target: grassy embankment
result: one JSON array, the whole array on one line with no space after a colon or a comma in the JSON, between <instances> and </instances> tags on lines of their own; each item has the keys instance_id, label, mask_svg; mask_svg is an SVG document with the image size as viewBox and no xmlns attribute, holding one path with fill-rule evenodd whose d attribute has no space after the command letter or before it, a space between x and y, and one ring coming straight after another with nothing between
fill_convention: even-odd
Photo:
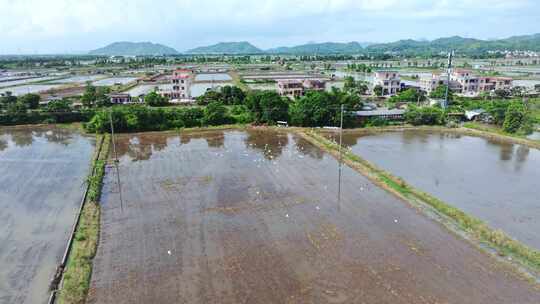
<instances>
[{"instance_id":1,"label":"grassy embankment","mask_svg":"<svg viewBox=\"0 0 540 304\"><path fill-rule=\"evenodd\" d=\"M438 199L407 184L404 180L378 168L366 160L345 149L343 152L343 159L346 164L365 175L378 185L408 202L417 207L429 206L438 214L443 218L450 220L452 224L461 230L465 231L469 237L489 246L497 251L500 256L509 256L536 274L540 273L540 252L529 247L509 237L501 231L492 229L482 221ZM319 134L313 131L305 131L299 130L298 133L308 141L337 157L339 146L335 143L325 138Z\"/></svg>"},{"instance_id":2,"label":"grassy embankment","mask_svg":"<svg viewBox=\"0 0 540 304\"><path fill-rule=\"evenodd\" d=\"M505 139L513 141L516 143L522 144L540 149L540 141L538 140L529 139L525 136L521 135L513 134L505 132L500 128L495 126L482 124L475 122L468 122L463 124L463 127L470 130L472 135L476 134L487 137L493 137L501 139Z\"/></svg>"},{"instance_id":3,"label":"grassy embankment","mask_svg":"<svg viewBox=\"0 0 540 304\"><path fill-rule=\"evenodd\" d=\"M231 77L233 81L233 84L241 89L242 91L247 92L251 91L251 90L248 85L243 82L241 76L235 71L230 71L229 74Z\"/></svg>"},{"instance_id":4,"label":"grassy embankment","mask_svg":"<svg viewBox=\"0 0 540 304\"><path fill-rule=\"evenodd\" d=\"M105 165L107 161L110 139L110 135L106 134L97 136L96 153L90 174L87 180L89 185L88 192L81 214L80 220L76 230L71 250L63 277L63 281L58 294L58 303L84 303L88 292L92 270L92 261L95 256L99 239L100 215L99 199L100 199L103 178L105 173Z\"/></svg>"}]
</instances>

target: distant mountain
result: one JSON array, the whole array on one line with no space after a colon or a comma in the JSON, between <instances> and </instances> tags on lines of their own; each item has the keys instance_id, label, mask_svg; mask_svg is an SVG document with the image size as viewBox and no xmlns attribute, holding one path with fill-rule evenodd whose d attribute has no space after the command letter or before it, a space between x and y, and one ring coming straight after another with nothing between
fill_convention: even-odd
<instances>
[{"instance_id":1,"label":"distant mountain","mask_svg":"<svg viewBox=\"0 0 540 304\"><path fill-rule=\"evenodd\" d=\"M280 47L272 49L267 50L266 53L281 54L342 54L361 53L365 46L369 45L369 43L364 43L352 42L346 43L326 42L324 43L310 43L302 45L290 47Z\"/></svg>"},{"instance_id":2,"label":"distant mountain","mask_svg":"<svg viewBox=\"0 0 540 304\"><path fill-rule=\"evenodd\" d=\"M223 42L209 46L205 46L192 49L185 52L185 53L190 54L231 54L235 55L240 54L260 54L264 52L262 50L254 46L248 42L242 41L244 42Z\"/></svg>"},{"instance_id":3,"label":"distant mountain","mask_svg":"<svg viewBox=\"0 0 540 304\"><path fill-rule=\"evenodd\" d=\"M525 50L540 51L540 34L533 34L535 35L516 36L504 39L492 40L484 40L469 38L465 38L457 36L436 39L431 41L403 40L389 43L375 44L371 45L366 48L367 52L377 53L386 52L394 52L406 54L416 54L420 53L431 54L446 52L451 49L464 54L471 54L497 50Z\"/></svg>"},{"instance_id":4,"label":"distant mountain","mask_svg":"<svg viewBox=\"0 0 540 304\"><path fill-rule=\"evenodd\" d=\"M102 55L111 56L120 55L133 56L156 55L173 55L180 54L176 50L170 47L160 44L156 44L149 42L116 42L103 47L89 52L90 55Z\"/></svg>"}]
</instances>

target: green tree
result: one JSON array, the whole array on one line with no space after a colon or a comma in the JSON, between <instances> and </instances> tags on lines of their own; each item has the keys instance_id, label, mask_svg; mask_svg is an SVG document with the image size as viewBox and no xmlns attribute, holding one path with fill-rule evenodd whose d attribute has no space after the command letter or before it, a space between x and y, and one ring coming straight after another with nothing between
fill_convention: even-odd
<instances>
[{"instance_id":1,"label":"green tree","mask_svg":"<svg viewBox=\"0 0 540 304\"><path fill-rule=\"evenodd\" d=\"M511 94L512 93L508 90L500 89L498 89L494 91L495 95L499 98L506 98L510 96Z\"/></svg>"},{"instance_id":2,"label":"green tree","mask_svg":"<svg viewBox=\"0 0 540 304\"><path fill-rule=\"evenodd\" d=\"M509 105L505 114L505 117L503 125L503 131L510 133L517 133L525 122L527 121L527 112L525 107L522 102L511 102Z\"/></svg>"},{"instance_id":3,"label":"green tree","mask_svg":"<svg viewBox=\"0 0 540 304\"><path fill-rule=\"evenodd\" d=\"M254 91L248 95L245 101L247 107L252 113L254 121L258 123L265 123L272 124L279 120L288 120L288 110L289 104L286 98L281 97L277 92L269 91Z\"/></svg>"},{"instance_id":4,"label":"green tree","mask_svg":"<svg viewBox=\"0 0 540 304\"><path fill-rule=\"evenodd\" d=\"M220 125L229 123L230 119L227 115L227 109L221 102L217 101L213 101L208 104L204 109L203 124L206 125Z\"/></svg>"},{"instance_id":5,"label":"green tree","mask_svg":"<svg viewBox=\"0 0 540 304\"><path fill-rule=\"evenodd\" d=\"M357 86L356 87L356 82L354 78L355 77L350 76L346 76L344 79L344 85L343 89L346 91L351 91L355 90Z\"/></svg>"},{"instance_id":6,"label":"green tree","mask_svg":"<svg viewBox=\"0 0 540 304\"><path fill-rule=\"evenodd\" d=\"M149 106L158 107L165 106L168 104L168 100L164 97L158 94L157 92L153 91L146 95L144 99L145 103Z\"/></svg>"},{"instance_id":7,"label":"green tree","mask_svg":"<svg viewBox=\"0 0 540 304\"><path fill-rule=\"evenodd\" d=\"M87 82L87 84L85 88L85 90L81 98L81 102L85 107L89 108L94 106L95 105L97 88L94 86L89 82Z\"/></svg>"},{"instance_id":8,"label":"green tree","mask_svg":"<svg viewBox=\"0 0 540 304\"><path fill-rule=\"evenodd\" d=\"M246 97L244 92L238 87L234 86L223 86L220 91L222 100L224 104L229 105L234 105L243 104L245 97Z\"/></svg>"},{"instance_id":9,"label":"green tree","mask_svg":"<svg viewBox=\"0 0 540 304\"><path fill-rule=\"evenodd\" d=\"M26 113L26 112L28 108L26 104L19 101L16 102L7 104L7 113L10 114L15 114Z\"/></svg>"},{"instance_id":10,"label":"green tree","mask_svg":"<svg viewBox=\"0 0 540 304\"><path fill-rule=\"evenodd\" d=\"M52 112L68 112L71 110L70 105L71 105L69 101L64 99L60 100L52 101L47 105L47 111Z\"/></svg>"},{"instance_id":11,"label":"green tree","mask_svg":"<svg viewBox=\"0 0 540 304\"><path fill-rule=\"evenodd\" d=\"M411 104L407 109L404 116L407 123L414 125L441 125L445 123L445 114L443 110L437 107L417 107Z\"/></svg>"},{"instance_id":12,"label":"green tree","mask_svg":"<svg viewBox=\"0 0 540 304\"><path fill-rule=\"evenodd\" d=\"M203 95L196 97L196 103L199 105L206 105L212 102L219 101L223 101L223 95L219 92L212 90L206 91Z\"/></svg>"},{"instance_id":13,"label":"green tree","mask_svg":"<svg viewBox=\"0 0 540 304\"><path fill-rule=\"evenodd\" d=\"M439 85L437 88L430 93L429 97L439 99L444 99L446 95L447 86L445 85ZM450 101L454 100L454 95L452 91L453 90L448 90L448 100L450 100Z\"/></svg>"},{"instance_id":14,"label":"green tree","mask_svg":"<svg viewBox=\"0 0 540 304\"><path fill-rule=\"evenodd\" d=\"M383 87L379 85L376 85L373 89L374 94L377 96L382 96L383 94Z\"/></svg>"},{"instance_id":15,"label":"green tree","mask_svg":"<svg viewBox=\"0 0 540 304\"><path fill-rule=\"evenodd\" d=\"M4 94L4 96L0 97L0 102L5 106L7 106L9 104L14 103L17 101L17 97L13 95L11 91L6 91Z\"/></svg>"},{"instance_id":16,"label":"green tree","mask_svg":"<svg viewBox=\"0 0 540 304\"><path fill-rule=\"evenodd\" d=\"M353 126L355 122L354 111L359 110L362 106L359 96L335 89L330 92L318 91L309 92L304 96L294 101L289 108L289 115L291 124L297 126L310 127L333 126L339 126L341 115L341 106L343 103L345 109L344 118L344 126L349 127Z\"/></svg>"},{"instance_id":17,"label":"green tree","mask_svg":"<svg viewBox=\"0 0 540 304\"><path fill-rule=\"evenodd\" d=\"M413 89L414 88L410 88L408 89L400 92L396 95L391 97L389 101L392 102L416 102L425 100L425 96L421 91Z\"/></svg>"},{"instance_id":18,"label":"green tree","mask_svg":"<svg viewBox=\"0 0 540 304\"><path fill-rule=\"evenodd\" d=\"M37 109L39 106L40 99L40 95L36 94L33 94L29 93L31 94L26 94L18 98L18 102L22 103L23 104L29 109Z\"/></svg>"}]
</instances>

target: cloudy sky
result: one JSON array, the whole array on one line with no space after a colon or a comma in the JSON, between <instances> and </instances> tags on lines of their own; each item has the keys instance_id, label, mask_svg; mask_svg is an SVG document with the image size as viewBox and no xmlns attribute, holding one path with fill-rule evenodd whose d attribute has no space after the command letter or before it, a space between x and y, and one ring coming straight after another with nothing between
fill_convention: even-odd
<instances>
[{"instance_id":1,"label":"cloudy sky","mask_svg":"<svg viewBox=\"0 0 540 304\"><path fill-rule=\"evenodd\" d=\"M115 41L151 41L165 44L182 51L198 46L225 41L249 41L261 48L316 42L339 41L385 42L408 38L421 39L431 39L455 35L487 39L540 32L540 0L301 0L70 0L0 0L0 54L23 53L27 54L81 52L100 47Z\"/></svg>"}]
</instances>

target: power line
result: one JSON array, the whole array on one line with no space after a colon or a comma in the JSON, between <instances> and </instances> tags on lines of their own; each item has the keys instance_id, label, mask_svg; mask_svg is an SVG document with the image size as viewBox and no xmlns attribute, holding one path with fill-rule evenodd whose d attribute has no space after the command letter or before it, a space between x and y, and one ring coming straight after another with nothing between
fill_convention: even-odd
<instances>
[{"instance_id":1,"label":"power line","mask_svg":"<svg viewBox=\"0 0 540 304\"><path fill-rule=\"evenodd\" d=\"M114 164L116 168L117 182L118 186L120 203L121 210L123 213L123 203L122 192L120 176L119 167L119 163L118 156L116 148L114 132L114 127L112 117L112 108L109 114L110 123L111 131L111 139L113 147L114 156L115 156Z\"/></svg>"}]
</instances>

